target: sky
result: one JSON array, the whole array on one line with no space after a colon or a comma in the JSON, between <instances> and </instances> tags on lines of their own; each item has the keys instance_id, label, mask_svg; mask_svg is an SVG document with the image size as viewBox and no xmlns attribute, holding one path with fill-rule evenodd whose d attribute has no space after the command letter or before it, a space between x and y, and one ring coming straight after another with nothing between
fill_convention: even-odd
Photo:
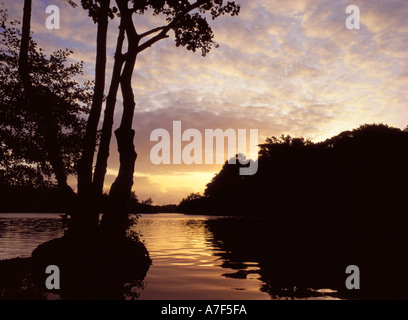
<instances>
[{"instance_id":1,"label":"sky","mask_svg":"<svg viewBox=\"0 0 408 320\"><path fill-rule=\"evenodd\" d=\"M238 17L223 16L210 22L219 46L205 57L175 46L173 35L138 55L133 80L136 108L133 124L135 131L135 144L137 155L133 189L141 200L151 197L154 204L177 203L191 192L203 192L206 185L221 168L221 164L152 164L149 151L158 143L149 139L153 129L164 128L172 134L173 121L181 121L181 130L196 128L204 135L206 129L246 129L249 137L249 129L258 129L258 143L263 143L267 137L284 135L301 136L318 142L366 123L383 123L403 129L408 125L408 60L406 51L408 42L408 3L404 0L342 0L295 0L291 1L265 0L236 0L242 6ZM32 30L34 40L48 52L62 48L68 48L74 51L72 59L85 61L85 71L80 81L91 80L94 76L95 44L96 27L81 7L73 8L58 0L33 0ZM117 20L110 23L108 40L107 87L109 84L117 33ZM134 18L138 33L163 24L161 19L148 13ZM60 9L60 29L48 30L44 24L48 15L44 12L48 5L57 5ZM118 156L113 138L105 186L107 190L118 172ZM360 12L360 29L347 30L345 21L351 15L345 12L348 5L357 5ZM22 20L23 0L4 0L10 18ZM121 116L121 95L119 91L115 117L117 127ZM75 186L73 177L70 182Z\"/></svg>"}]
</instances>

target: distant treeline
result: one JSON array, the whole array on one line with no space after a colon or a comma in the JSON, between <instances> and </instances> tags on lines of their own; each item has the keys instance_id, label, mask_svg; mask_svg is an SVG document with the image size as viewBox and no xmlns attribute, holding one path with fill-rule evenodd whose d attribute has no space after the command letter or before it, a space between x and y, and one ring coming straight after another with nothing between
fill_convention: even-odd
<instances>
[{"instance_id":1,"label":"distant treeline","mask_svg":"<svg viewBox=\"0 0 408 320\"><path fill-rule=\"evenodd\" d=\"M198 213L228 215L263 215L272 216L297 213L295 215L341 212L347 211L384 212L407 210L408 188L408 131L381 124L363 125L351 131L346 131L322 142L314 143L309 140L285 136L268 138L265 143L260 145L258 164L258 172L252 176L240 176L238 171L240 166L226 163L221 170L207 185L204 194L191 194L179 203L178 210L185 213Z\"/></svg>"},{"instance_id":2,"label":"distant treeline","mask_svg":"<svg viewBox=\"0 0 408 320\"><path fill-rule=\"evenodd\" d=\"M61 193L56 186L46 186L20 185L8 186L10 185L0 184L0 193L1 197L0 208L0 212L20 212L43 213L67 213L67 205ZM148 213L171 212L176 212L177 208L177 205L153 205L152 201L150 198L141 202L133 192L129 205L130 213ZM100 200L100 213L104 212L105 208L107 207L108 195L104 194Z\"/></svg>"}]
</instances>

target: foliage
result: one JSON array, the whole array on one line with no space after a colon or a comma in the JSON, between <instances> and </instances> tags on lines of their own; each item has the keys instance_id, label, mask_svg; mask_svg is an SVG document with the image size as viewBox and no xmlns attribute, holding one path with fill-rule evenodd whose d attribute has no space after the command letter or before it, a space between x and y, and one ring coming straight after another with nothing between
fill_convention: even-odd
<instances>
[{"instance_id":1,"label":"foliage","mask_svg":"<svg viewBox=\"0 0 408 320\"><path fill-rule=\"evenodd\" d=\"M143 14L150 10L155 17L160 15L164 17L167 25L161 26L140 34L139 37L142 38L156 33L160 31L160 33L140 44L139 49L143 50L150 46L157 41L168 37L167 32L173 29L175 36L175 42L177 47L182 46L189 50L194 51L201 50L202 57L209 53L213 45L219 47L213 40L214 36L212 29L207 20L207 16L213 20L223 15L228 15L235 16L239 14L240 6L233 1L228 1L225 4L223 0L198 0L194 2L186 0L131 0L131 11L137 14ZM117 13L118 9L114 6L111 13ZM116 3L127 3L127 0L120 0Z\"/></svg>"},{"instance_id":2,"label":"foliage","mask_svg":"<svg viewBox=\"0 0 408 320\"><path fill-rule=\"evenodd\" d=\"M222 15L227 14L233 16L238 15L241 6L229 1L225 5L222 0L200 1L196 1L203 4L196 10L190 13L184 13L191 5L189 0L175 1L176 0L168 1L159 0L151 1L144 1L144 6L139 6L139 10L143 11L149 6L153 8L155 14L165 14L167 22L177 21L172 28L175 34L175 38L176 46L182 46L189 50L194 51L201 50L202 57L209 53L213 45L218 46L213 40L214 36L212 29L207 20L204 14L208 12L213 20Z\"/></svg>"},{"instance_id":3,"label":"foliage","mask_svg":"<svg viewBox=\"0 0 408 320\"><path fill-rule=\"evenodd\" d=\"M102 2L106 2L108 0L81 0L81 4L83 8L84 9L88 11L88 15L93 19L94 23L98 23L103 16L104 13L102 9ZM108 8L107 13L110 18L113 19L116 13L118 12L116 7L112 8L113 9Z\"/></svg>"},{"instance_id":4,"label":"foliage","mask_svg":"<svg viewBox=\"0 0 408 320\"><path fill-rule=\"evenodd\" d=\"M21 35L18 21L8 21L6 12L3 8L0 12L0 114L1 121L0 126L0 178L2 182L11 185L40 185L49 183L52 179L53 173L47 157L47 153L44 144L44 129L40 124L40 120L32 110L39 106L33 106L27 103L18 73L19 50ZM50 102L53 107L52 111L57 120L58 130L58 142L61 148L64 165L67 174L75 174L75 167L79 157L79 141L83 135L85 126L84 116L88 113L90 104L92 83L88 82L82 85L77 82L76 77L82 74L83 63L67 63L73 51L65 50L59 50L47 56L44 52L32 39L29 46L29 61L32 84L36 91Z\"/></svg>"},{"instance_id":5,"label":"foliage","mask_svg":"<svg viewBox=\"0 0 408 320\"><path fill-rule=\"evenodd\" d=\"M381 124L365 124L356 129L343 132L323 142L314 143L309 140L285 136L268 138L265 143L260 145L258 164L258 172L253 176L239 176L238 171L239 164L233 165L226 162L222 169L207 185L204 196L190 196L179 204L180 211L188 208L189 212L201 212L225 214L264 215L274 217L288 215L313 215L321 217L325 215L328 207L332 211L340 212L345 211L376 212L380 211L397 212L405 205L405 195L408 191L408 170L406 166L408 159L408 131Z\"/></svg>"}]
</instances>

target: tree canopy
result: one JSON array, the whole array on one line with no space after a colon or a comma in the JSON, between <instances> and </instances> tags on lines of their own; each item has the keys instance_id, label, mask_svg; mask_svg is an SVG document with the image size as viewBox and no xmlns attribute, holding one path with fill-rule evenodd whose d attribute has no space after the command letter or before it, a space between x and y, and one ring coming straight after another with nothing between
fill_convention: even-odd
<instances>
[{"instance_id":1,"label":"tree canopy","mask_svg":"<svg viewBox=\"0 0 408 320\"><path fill-rule=\"evenodd\" d=\"M19 51L21 36L18 21L9 21L5 9L0 10L0 116L2 120L0 124L0 181L11 185L22 184L29 184L35 186L47 184L53 181L53 171L48 160L44 139L44 128L37 113L33 111L34 106L28 102L18 72ZM69 57L73 52L67 49L54 52L47 56L43 49L39 47L32 39L29 44L29 60L32 85L37 92L48 100L52 106L52 112L57 120L58 134L57 140L62 152L62 157L66 174L76 174L76 165L80 155L78 141L82 139L86 123L85 116L89 112L89 108L92 91L92 82L79 84L76 77L82 74L83 68L83 62L69 63Z\"/></svg>"},{"instance_id":2,"label":"tree canopy","mask_svg":"<svg viewBox=\"0 0 408 320\"><path fill-rule=\"evenodd\" d=\"M179 209L184 211L226 214L261 215L277 218L285 215L306 216L310 217L314 215L319 217L336 212L344 214L358 211L361 216L379 211L398 213L405 205L405 195L408 191L408 170L406 164L408 160L408 130L403 130L382 124L365 124L356 129L345 131L327 140L315 143L307 139L285 136L268 138L260 147L258 163L258 172L253 176L239 176L237 172L239 164L233 165L226 163L208 184L203 196L192 195L181 201Z\"/></svg>"}]
</instances>

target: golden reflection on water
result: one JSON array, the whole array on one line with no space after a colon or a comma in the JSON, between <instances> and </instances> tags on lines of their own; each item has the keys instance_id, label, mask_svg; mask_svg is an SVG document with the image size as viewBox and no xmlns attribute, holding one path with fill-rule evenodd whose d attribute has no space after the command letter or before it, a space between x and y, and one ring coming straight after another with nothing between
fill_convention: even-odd
<instances>
[{"instance_id":1,"label":"golden reflection on water","mask_svg":"<svg viewBox=\"0 0 408 320\"><path fill-rule=\"evenodd\" d=\"M156 215L142 215L134 230L140 233L141 238L145 243L153 262L144 281L144 288L140 293L139 299L213 299L217 300L228 299L271 299L268 294L260 291L262 284L256 271L260 269L256 263L250 261L246 270L251 272L245 279L241 279L226 277L225 274L236 273L236 269L223 267L226 261L221 258L222 251L214 245L212 235L205 227L203 222L210 217L202 216L192 216L177 214L160 214Z\"/></svg>"},{"instance_id":2,"label":"golden reflection on water","mask_svg":"<svg viewBox=\"0 0 408 320\"><path fill-rule=\"evenodd\" d=\"M231 255L223 250L220 241L216 241L205 226L205 221L213 218L206 216L193 216L178 214L156 214L152 215L142 215L137 225L133 226L133 230L138 232L148 249L153 262L141 287L133 284L129 284L131 292L136 294L140 300L154 300L158 299L169 300L187 299L212 300L257 300L272 299L269 294L261 290L263 283L260 279L258 262L250 261L234 261ZM29 257L34 249L41 243L63 235L65 227L61 220L59 214L15 214L1 213L0 218L0 260L18 257ZM316 289L312 291L323 295L312 299L333 299L330 295L335 290L327 289ZM285 299L288 297L273 297L277 299Z\"/></svg>"}]
</instances>

